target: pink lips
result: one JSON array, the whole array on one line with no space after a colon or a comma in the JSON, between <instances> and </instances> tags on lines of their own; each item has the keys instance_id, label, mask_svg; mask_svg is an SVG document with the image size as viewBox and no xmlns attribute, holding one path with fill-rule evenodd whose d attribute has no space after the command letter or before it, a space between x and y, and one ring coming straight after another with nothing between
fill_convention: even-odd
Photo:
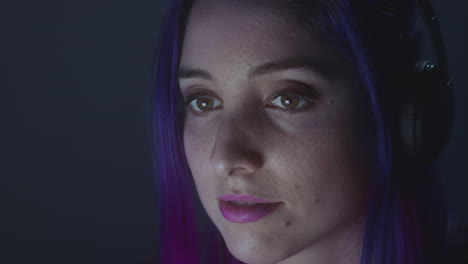
<instances>
[{"instance_id":1,"label":"pink lips","mask_svg":"<svg viewBox=\"0 0 468 264\"><path fill-rule=\"evenodd\" d=\"M238 223L247 223L256 221L261 219L271 213L281 205L281 202L275 202L252 196L246 195L240 195L228 194L218 197L219 201L219 207L222 214L225 219L231 222ZM255 205L238 205L229 201L235 201L248 202L255 203Z\"/></svg>"}]
</instances>

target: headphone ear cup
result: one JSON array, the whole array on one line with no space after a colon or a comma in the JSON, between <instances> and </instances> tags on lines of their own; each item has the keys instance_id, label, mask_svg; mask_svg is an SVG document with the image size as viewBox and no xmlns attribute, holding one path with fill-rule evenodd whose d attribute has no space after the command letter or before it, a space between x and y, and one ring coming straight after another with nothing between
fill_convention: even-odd
<instances>
[{"instance_id":1,"label":"headphone ear cup","mask_svg":"<svg viewBox=\"0 0 468 264\"><path fill-rule=\"evenodd\" d=\"M420 61L415 64L415 73L414 78L407 92L403 98L400 107L399 126L400 138L400 142L403 152L408 160L417 164L425 164L434 161L441 152L447 143L450 135L453 122L454 108L453 87L450 81L447 85L441 85L441 80L439 72L433 65L426 61Z\"/></svg>"},{"instance_id":2,"label":"headphone ear cup","mask_svg":"<svg viewBox=\"0 0 468 264\"><path fill-rule=\"evenodd\" d=\"M417 105L413 96L406 95L400 107L399 127L400 137L400 143L402 150L407 160L413 160L417 158L421 143L421 118L417 116L420 112L417 109Z\"/></svg>"}]
</instances>

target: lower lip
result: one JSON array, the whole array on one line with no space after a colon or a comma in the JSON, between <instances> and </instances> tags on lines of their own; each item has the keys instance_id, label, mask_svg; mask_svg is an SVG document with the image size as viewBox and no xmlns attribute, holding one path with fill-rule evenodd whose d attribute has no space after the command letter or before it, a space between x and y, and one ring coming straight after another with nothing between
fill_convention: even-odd
<instances>
[{"instance_id":1,"label":"lower lip","mask_svg":"<svg viewBox=\"0 0 468 264\"><path fill-rule=\"evenodd\" d=\"M240 206L226 201L220 200L219 206L221 213L225 219L231 222L238 223L246 223L253 222L257 221L270 214L282 204L280 203L259 204Z\"/></svg>"}]
</instances>

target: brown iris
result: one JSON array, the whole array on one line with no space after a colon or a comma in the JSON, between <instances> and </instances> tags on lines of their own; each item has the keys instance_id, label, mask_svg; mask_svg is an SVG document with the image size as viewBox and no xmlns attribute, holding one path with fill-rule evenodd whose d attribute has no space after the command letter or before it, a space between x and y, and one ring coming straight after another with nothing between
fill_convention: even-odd
<instances>
[{"instance_id":1,"label":"brown iris","mask_svg":"<svg viewBox=\"0 0 468 264\"><path fill-rule=\"evenodd\" d=\"M213 101L209 98L205 97L204 99L203 97L197 100L197 105L199 109L208 111L209 110L213 107Z\"/></svg>"},{"instance_id":2,"label":"brown iris","mask_svg":"<svg viewBox=\"0 0 468 264\"><path fill-rule=\"evenodd\" d=\"M286 107L291 109L295 109L297 106L299 102L299 101L297 97L298 96L285 95L281 96L281 103Z\"/></svg>"}]
</instances>

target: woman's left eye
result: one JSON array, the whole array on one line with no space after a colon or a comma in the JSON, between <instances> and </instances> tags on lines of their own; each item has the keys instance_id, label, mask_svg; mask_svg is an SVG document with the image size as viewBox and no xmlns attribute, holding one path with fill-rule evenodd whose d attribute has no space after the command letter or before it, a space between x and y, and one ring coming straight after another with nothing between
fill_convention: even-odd
<instances>
[{"instance_id":1,"label":"woman's left eye","mask_svg":"<svg viewBox=\"0 0 468 264\"><path fill-rule=\"evenodd\" d=\"M305 97L300 95L289 93L285 93L287 94L281 94L275 97L276 98L272 101L271 101L273 105L278 106L279 109L283 111L292 112L296 112L300 111L309 106L313 103L311 99Z\"/></svg>"}]
</instances>

